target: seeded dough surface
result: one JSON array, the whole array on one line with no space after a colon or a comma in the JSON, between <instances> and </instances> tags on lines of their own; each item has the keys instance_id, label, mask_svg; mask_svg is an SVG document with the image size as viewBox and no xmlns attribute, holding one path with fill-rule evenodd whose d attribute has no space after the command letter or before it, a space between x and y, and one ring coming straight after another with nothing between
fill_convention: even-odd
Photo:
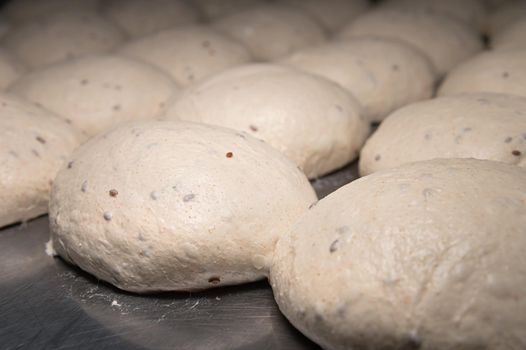
<instances>
[{"instance_id":1,"label":"seeded dough surface","mask_svg":"<svg viewBox=\"0 0 526 350\"><path fill-rule=\"evenodd\" d=\"M333 42L327 44L301 50L284 59L281 63L315 74L322 76L339 84L355 96L363 107L363 113L370 121L381 121L392 111L406 104L431 97L434 91L434 86L436 78L433 67L427 58L417 50L401 41L384 38L373 38L369 37Z\"/></svg>"},{"instance_id":2,"label":"seeded dough surface","mask_svg":"<svg viewBox=\"0 0 526 350\"><path fill-rule=\"evenodd\" d=\"M89 141L70 157L71 167L63 167L55 180L50 201L50 218L53 247L59 255L97 277L127 291L148 292L167 290L197 290L258 280L266 276L276 241L307 209L317 198L304 175L283 156L266 144L246 134L227 129L191 123L157 122L134 122L112 130Z\"/></svg>"},{"instance_id":3,"label":"seeded dough surface","mask_svg":"<svg viewBox=\"0 0 526 350\"><path fill-rule=\"evenodd\" d=\"M163 31L128 43L118 50L121 54L142 60L158 67L168 73L179 85L184 86L217 72L251 61L251 56L247 49L241 44L207 27L201 26L192 26Z\"/></svg>"},{"instance_id":4,"label":"seeded dough surface","mask_svg":"<svg viewBox=\"0 0 526 350\"><path fill-rule=\"evenodd\" d=\"M472 158L499 161L526 167L526 98L510 95L485 93L441 97L409 105L398 110L387 118L367 141L360 155L360 174L365 175L384 169L396 167L401 164L437 158Z\"/></svg>"},{"instance_id":5,"label":"seeded dough surface","mask_svg":"<svg viewBox=\"0 0 526 350\"><path fill-rule=\"evenodd\" d=\"M52 111L70 122L87 136L92 136L122 122L140 119L153 119L163 112L166 104L179 90L175 84L165 73L150 65L133 59L112 55L95 55L81 57L70 61L49 66L36 70L24 76L11 86L11 91Z\"/></svg>"},{"instance_id":6,"label":"seeded dough surface","mask_svg":"<svg viewBox=\"0 0 526 350\"><path fill-rule=\"evenodd\" d=\"M322 200L298 221L278 243L270 273L271 284L280 309L295 326L325 349L469 349L518 350L526 348L526 296L525 292L526 280L526 171L516 166L490 161L449 159L421 162L373 174L350 183Z\"/></svg>"},{"instance_id":7,"label":"seeded dough surface","mask_svg":"<svg viewBox=\"0 0 526 350\"><path fill-rule=\"evenodd\" d=\"M49 112L37 107L30 103L12 95L0 93L0 192L2 200L0 204L0 227L21 221L25 221L47 212L49 195L51 184L60 166L80 143L79 134L62 120Z\"/></svg>"},{"instance_id":8,"label":"seeded dough surface","mask_svg":"<svg viewBox=\"0 0 526 350\"><path fill-rule=\"evenodd\" d=\"M368 134L369 128L368 123L361 118L361 109L357 101L346 91L338 85L323 78L281 66L266 64L256 64L238 67L215 75L183 91L168 108L164 118L171 119L179 119L217 125L248 132L253 136L264 140L287 156L306 173L309 178L320 176L338 168L355 159Z\"/></svg>"}]
</instances>

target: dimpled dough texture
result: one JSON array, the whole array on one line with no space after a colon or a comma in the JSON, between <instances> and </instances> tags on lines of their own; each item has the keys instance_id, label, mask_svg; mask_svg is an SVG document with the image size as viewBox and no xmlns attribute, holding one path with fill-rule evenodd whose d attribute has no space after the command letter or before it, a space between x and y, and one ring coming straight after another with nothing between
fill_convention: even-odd
<instances>
[{"instance_id":1,"label":"dimpled dough texture","mask_svg":"<svg viewBox=\"0 0 526 350\"><path fill-rule=\"evenodd\" d=\"M33 218L47 212L49 194L52 182L60 166L80 143L79 134L62 120L48 112L16 97L1 93L0 99L0 191L2 200L0 202L0 227Z\"/></svg>"},{"instance_id":2,"label":"dimpled dough texture","mask_svg":"<svg viewBox=\"0 0 526 350\"><path fill-rule=\"evenodd\" d=\"M71 167L63 167L55 181L51 195L50 216L53 245L59 255L99 278L127 291L146 292L169 290L196 290L257 280L265 277L276 241L316 198L305 176L283 156L264 143L246 134L227 129L191 123L165 121L161 122L134 122L97 137L80 148L71 158Z\"/></svg>"},{"instance_id":3,"label":"dimpled dough texture","mask_svg":"<svg viewBox=\"0 0 526 350\"><path fill-rule=\"evenodd\" d=\"M274 294L281 310L296 327L326 349L413 349L432 350L455 349L520 350L526 348L526 254L526 172L519 167L491 161L449 159L420 162L367 176L341 188L321 201L295 224L292 230L278 242L270 274Z\"/></svg>"},{"instance_id":4,"label":"dimpled dough texture","mask_svg":"<svg viewBox=\"0 0 526 350\"><path fill-rule=\"evenodd\" d=\"M193 26L164 31L130 42L119 50L121 54L142 60L158 67L169 73L178 84L183 86L225 69L245 63L251 60L250 54L244 46L209 28L198 26Z\"/></svg>"},{"instance_id":5,"label":"dimpled dough texture","mask_svg":"<svg viewBox=\"0 0 526 350\"><path fill-rule=\"evenodd\" d=\"M36 70L24 76L11 87L11 91L52 111L64 118L71 121L73 125L88 136L92 136L117 124L130 120L155 118L163 111L166 103L178 90L174 82L161 71L146 63L123 57L108 55L98 55L78 58L65 63L53 65Z\"/></svg>"},{"instance_id":6,"label":"dimpled dough texture","mask_svg":"<svg viewBox=\"0 0 526 350\"><path fill-rule=\"evenodd\" d=\"M434 89L435 75L431 64L426 57L410 46L402 42L390 39L380 38L358 38L347 41L338 41L302 50L284 59L282 63L308 72L322 76L339 84L353 94L363 106L363 113L370 121L381 121L393 110L409 103L431 97Z\"/></svg>"},{"instance_id":7,"label":"dimpled dough texture","mask_svg":"<svg viewBox=\"0 0 526 350\"><path fill-rule=\"evenodd\" d=\"M255 64L235 68L218 74L185 90L167 109L166 118L187 120L228 127L236 130L245 131L260 139L264 140L290 158L311 178L323 175L344 165L354 159L368 134L369 128L367 122L361 119L359 105L352 96L336 84L319 77L281 66L266 64Z\"/></svg>"},{"instance_id":8,"label":"dimpled dough texture","mask_svg":"<svg viewBox=\"0 0 526 350\"><path fill-rule=\"evenodd\" d=\"M344 38L349 38L367 36L385 37L398 39L412 45L426 54L434 65L439 75L443 75L458 64L482 49L482 44L476 32L467 25L463 23L444 15L419 12L405 12L386 9L373 11L360 17L345 27L340 34Z\"/></svg>"},{"instance_id":9,"label":"dimpled dough texture","mask_svg":"<svg viewBox=\"0 0 526 350\"><path fill-rule=\"evenodd\" d=\"M526 49L507 51L489 52L478 55L460 65L450 72L442 84L438 92L439 95L448 95L472 92L492 92L510 94L526 97Z\"/></svg>"}]
</instances>

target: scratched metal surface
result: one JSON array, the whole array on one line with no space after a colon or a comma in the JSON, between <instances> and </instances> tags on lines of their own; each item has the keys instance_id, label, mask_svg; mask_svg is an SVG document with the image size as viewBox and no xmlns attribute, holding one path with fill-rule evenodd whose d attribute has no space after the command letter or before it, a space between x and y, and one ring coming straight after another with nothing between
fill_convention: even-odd
<instances>
[{"instance_id":1,"label":"scratched metal surface","mask_svg":"<svg viewBox=\"0 0 526 350\"><path fill-rule=\"evenodd\" d=\"M125 293L95 279L87 274L57 258L53 259L45 254L44 245L49 235L47 217L41 217L23 225L12 226L0 231L0 349L113 349L198 349L214 350L249 349L253 350L274 349L319 349L316 345L294 329L280 313L274 301L270 287L266 281L240 286L214 289L201 293L168 293L144 296ZM357 177L356 163L312 183L318 194L322 197Z\"/></svg>"}]
</instances>

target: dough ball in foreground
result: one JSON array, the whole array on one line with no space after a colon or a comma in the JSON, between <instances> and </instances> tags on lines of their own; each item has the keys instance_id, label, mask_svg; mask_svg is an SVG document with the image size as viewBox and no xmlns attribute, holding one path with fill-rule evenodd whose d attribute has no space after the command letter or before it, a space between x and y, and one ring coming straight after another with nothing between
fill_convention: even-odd
<instances>
[{"instance_id":1,"label":"dough ball in foreground","mask_svg":"<svg viewBox=\"0 0 526 350\"><path fill-rule=\"evenodd\" d=\"M266 144L246 134L201 124L159 121L153 122L134 122L114 129L91 140L80 148L70 159L72 166L62 168L54 183L50 204L51 235L54 248L59 255L97 277L125 290L137 292L148 292L174 290L188 291L248 282L265 278L276 241L307 209L317 198L304 175L283 156Z\"/></svg>"},{"instance_id":2,"label":"dough ball in foreground","mask_svg":"<svg viewBox=\"0 0 526 350\"><path fill-rule=\"evenodd\" d=\"M302 48L322 43L325 39L322 27L308 15L293 7L277 5L263 5L229 15L222 18L212 23L218 30L241 42L248 48L255 59L262 61L267 61L279 58Z\"/></svg>"},{"instance_id":3,"label":"dough ball in foreground","mask_svg":"<svg viewBox=\"0 0 526 350\"><path fill-rule=\"evenodd\" d=\"M441 97L406 106L393 113L382 123L377 131L367 141L360 155L360 172L362 176L384 169L396 167L401 164L437 158L472 158L499 161L526 167L526 98L510 95L485 93Z\"/></svg>"},{"instance_id":4,"label":"dough ball in foreground","mask_svg":"<svg viewBox=\"0 0 526 350\"><path fill-rule=\"evenodd\" d=\"M119 50L121 54L145 61L166 71L179 85L184 86L218 72L250 61L251 57L247 49L241 44L207 27L193 26L163 31L128 43Z\"/></svg>"},{"instance_id":5,"label":"dough ball in foreground","mask_svg":"<svg viewBox=\"0 0 526 350\"><path fill-rule=\"evenodd\" d=\"M96 13L82 13L78 11L69 11L67 12L60 12L33 20L14 25L4 38L3 42L4 46L17 56L27 67L34 68L62 61L87 54L107 52L124 40L124 34L115 26Z\"/></svg>"},{"instance_id":6,"label":"dough ball in foreground","mask_svg":"<svg viewBox=\"0 0 526 350\"><path fill-rule=\"evenodd\" d=\"M347 25L341 32L341 37L348 38L367 36L372 36L392 38L403 41L422 51L431 61L434 65L438 74L443 75L458 64L478 52L482 49L482 43L476 32L466 24L444 15L421 12L405 12L396 10L382 9L369 12Z\"/></svg>"},{"instance_id":7,"label":"dough ball in foreground","mask_svg":"<svg viewBox=\"0 0 526 350\"><path fill-rule=\"evenodd\" d=\"M526 18L526 1L520 1L512 1L506 4L499 8L495 11L490 14L488 21L488 26L487 30L491 38L498 33L514 23L515 22L524 18Z\"/></svg>"},{"instance_id":8,"label":"dough ball in foreground","mask_svg":"<svg viewBox=\"0 0 526 350\"><path fill-rule=\"evenodd\" d=\"M517 95L526 97L526 49L521 50L510 50L487 52L478 55L458 66L447 75L438 92L439 95L449 95L462 93L483 92L491 92Z\"/></svg>"},{"instance_id":9,"label":"dough ball in foreground","mask_svg":"<svg viewBox=\"0 0 526 350\"><path fill-rule=\"evenodd\" d=\"M124 57L109 55L97 55L78 58L64 63L48 66L34 71L22 77L10 88L12 92L42 106L69 121L87 136L92 136L115 125L129 120L146 119L153 119L163 112L166 104L179 90L173 81L162 72L148 64Z\"/></svg>"},{"instance_id":10,"label":"dough ball in foreground","mask_svg":"<svg viewBox=\"0 0 526 350\"><path fill-rule=\"evenodd\" d=\"M522 19L516 21L497 33L491 40L491 45L493 49L497 50L518 49L522 49L526 50L526 16Z\"/></svg>"},{"instance_id":11,"label":"dough ball in foreground","mask_svg":"<svg viewBox=\"0 0 526 350\"><path fill-rule=\"evenodd\" d=\"M518 167L491 161L447 159L415 163L362 178L343 187L321 201L298 221L288 233L278 242L270 273L271 284L280 309L295 326L325 349L481 349L504 350L526 348L524 333L526 326L526 171Z\"/></svg>"},{"instance_id":12,"label":"dough ball in foreground","mask_svg":"<svg viewBox=\"0 0 526 350\"><path fill-rule=\"evenodd\" d=\"M266 0L194 0L195 4L204 15L208 19L215 19L233 14L234 13L244 10L263 4Z\"/></svg>"},{"instance_id":13,"label":"dough ball in foreground","mask_svg":"<svg viewBox=\"0 0 526 350\"><path fill-rule=\"evenodd\" d=\"M436 78L433 67L427 58L417 50L401 41L384 38L369 38L352 39L347 41L337 41L299 51L286 58L281 62L308 72L322 76L339 84L354 95L363 107L363 114L371 121L381 121L392 111L406 104L431 97L434 91L434 86Z\"/></svg>"},{"instance_id":14,"label":"dough ball in foreground","mask_svg":"<svg viewBox=\"0 0 526 350\"><path fill-rule=\"evenodd\" d=\"M326 79L288 68L269 64L253 64L239 67L217 74L183 91L167 109L165 118L186 120L222 126L246 132L265 141L287 156L304 171L310 179L323 175L344 165L355 159L368 134L369 128L368 123L361 118L360 106L352 96L342 88Z\"/></svg>"},{"instance_id":15,"label":"dough ball in foreground","mask_svg":"<svg viewBox=\"0 0 526 350\"><path fill-rule=\"evenodd\" d=\"M319 21L329 32L335 32L340 29L345 25L367 11L370 5L367 0L282 0L284 3L301 8L303 10Z\"/></svg>"},{"instance_id":16,"label":"dough ball in foreground","mask_svg":"<svg viewBox=\"0 0 526 350\"><path fill-rule=\"evenodd\" d=\"M14 56L9 52L2 48L0 48L0 90L3 90L18 79L26 70L24 66L20 64Z\"/></svg>"},{"instance_id":17,"label":"dough ball in foreground","mask_svg":"<svg viewBox=\"0 0 526 350\"><path fill-rule=\"evenodd\" d=\"M138 37L148 35L164 29L195 23L198 19L198 13L191 5L183 0L109 0L107 4L103 7L103 13L118 26L124 30L130 37Z\"/></svg>"},{"instance_id":18,"label":"dough ball in foreground","mask_svg":"<svg viewBox=\"0 0 526 350\"><path fill-rule=\"evenodd\" d=\"M51 184L61 165L80 143L80 138L77 132L61 119L29 102L8 94L0 93L0 191L2 199L0 203L0 227L21 221L25 221L43 214L47 212L49 195Z\"/></svg>"},{"instance_id":19,"label":"dough ball in foreground","mask_svg":"<svg viewBox=\"0 0 526 350\"><path fill-rule=\"evenodd\" d=\"M77 11L80 13L93 12L98 10L100 4L100 0L14 0L12 1L8 1L3 10L3 13L9 18L15 21L30 21L50 15L52 15L57 12L73 10Z\"/></svg>"}]
</instances>

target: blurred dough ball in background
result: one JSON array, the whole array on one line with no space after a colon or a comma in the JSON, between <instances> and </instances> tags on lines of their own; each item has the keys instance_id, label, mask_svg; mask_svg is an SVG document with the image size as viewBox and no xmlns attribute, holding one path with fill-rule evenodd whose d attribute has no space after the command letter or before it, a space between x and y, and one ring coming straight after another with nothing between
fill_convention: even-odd
<instances>
[{"instance_id":1,"label":"blurred dough ball in background","mask_svg":"<svg viewBox=\"0 0 526 350\"><path fill-rule=\"evenodd\" d=\"M471 92L492 92L509 94L513 94L526 97L526 49L521 50L509 50L484 52L474 57L458 66L449 73L446 77L438 91L438 95L448 95Z\"/></svg>"},{"instance_id":2,"label":"blurred dough ball in background","mask_svg":"<svg viewBox=\"0 0 526 350\"><path fill-rule=\"evenodd\" d=\"M164 73L151 65L133 59L111 55L95 55L81 57L67 62L48 66L34 71L24 76L11 86L10 90L14 93L42 106L69 121L86 136L93 136L117 124L127 121L141 119L152 119L161 114L167 103L179 89L173 81Z\"/></svg>"},{"instance_id":3,"label":"blurred dough ball in background","mask_svg":"<svg viewBox=\"0 0 526 350\"><path fill-rule=\"evenodd\" d=\"M476 53L482 50L482 42L476 31L463 23L445 15L420 12L405 12L397 10L381 9L369 12L353 21L342 30L341 38L349 38L371 36L394 38L406 42L422 52L430 59L439 75L443 75L458 64Z\"/></svg>"},{"instance_id":4,"label":"blurred dough ball in background","mask_svg":"<svg viewBox=\"0 0 526 350\"><path fill-rule=\"evenodd\" d=\"M220 71L251 61L250 53L243 45L208 27L200 26L191 26L162 31L152 35L129 42L118 50L120 54L139 59L154 65L168 73L179 85L184 86Z\"/></svg>"},{"instance_id":5,"label":"blurred dough ball in background","mask_svg":"<svg viewBox=\"0 0 526 350\"><path fill-rule=\"evenodd\" d=\"M406 106L393 113L380 125L378 129L367 141L360 155L360 174L364 176L374 172L399 166L405 163L441 158L472 158L498 161L526 167L526 98L512 95L487 93L477 93L440 97Z\"/></svg>"},{"instance_id":6,"label":"blurred dough ball in background","mask_svg":"<svg viewBox=\"0 0 526 350\"><path fill-rule=\"evenodd\" d=\"M3 11L6 17L15 21L20 21L33 20L37 18L42 18L57 12L72 10L70 11L78 11L79 13L94 12L98 10L101 2L100 0L13 0L7 2L3 9Z\"/></svg>"},{"instance_id":7,"label":"blurred dough ball in background","mask_svg":"<svg viewBox=\"0 0 526 350\"><path fill-rule=\"evenodd\" d=\"M213 20L221 17L230 15L239 11L245 10L258 5L268 2L267 0L193 0L196 6L203 14L205 18L209 20Z\"/></svg>"},{"instance_id":8,"label":"blurred dough ball in background","mask_svg":"<svg viewBox=\"0 0 526 350\"><path fill-rule=\"evenodd\" d=\"M289 68L267 64L255 64L234 68L215 75L183 91L167 109L165 118L191 121L222 126L246 132L268 143L291 159L310 178L318 177L337 169L355 159L369 132L369 124L361 118L359 104L352 95L336 84L323 78Z\"/></svg>"},{"instance_id":9,"label":"blurred dough ball in background","mask_svg":"<svg viewBox=\"0 0 526 350\"><path fill-rule=\"evenodd\" d=\"M220 18L212 24L219 31L243 43L250 51L255 60L267 61L282 57L302 48L322 43L326 40L323 29L320 24L306 13L290 6L274 4L255 7Z\"/></svg>"},{"instance_id":10,"label":"blurred dough ball in background","mask_svg":"<svg viewBox=\"0 0 526 350\"><path fill-rule=\"evenodd\" d=\"M26 68L18 62L18 60L9 52L2 48L0 48L0 91L5 89L19 78L26 70Z\"/></svg>"},{"instance_id":11,"label":"blurred dough ball in background","mask_svg":"<svg viewBox=\"0 0 526 350\"><path fill-rule=\"evenodd\" d=\"M160 30L190 24L197 22L199 16L198 12L189 2L182 0L107 0L103 5L102 11L104 15L112 21L131 37L139 37L154 33Z\"/></svg>"},{"instance_id":12,"label":"blurred dough ball in background","mask_svg":"<svg viewBox=\"0 0 526 350\"><path fill-rule=\"evenodd\" d=\"M490 37L495 35L506 28L514 23L515 21L526 18L526 1L522 0L517 0L515 1L507 2L490 13L487 26L487 31Z\"/></svg>"},{"instance_id":13,"label":"blurred dough ball in background","mask_svg":"<svg viewBox=\"0 0 526 350\"><path fill-rule=\"evenodd\" d=\"M322 76L339 84L355 96L363 107L363 115L371 121L379 122L395 109L412 102L429 98L433 95L436 77L432 66L427 57L411 46L400 41L387 38L364 37L347 40L335 41L322 45L298 51L279 62L305 71Z\"/></svg>"},{"instance_id":14,"label":"blurred dough ball in background","mask_svg":"<svg viewBox=\"0 0 526 350\"><path fill-rule=\"evenodd\" d=\"M491 45L492 49L496 50L517 49L526 49L526 16L522 18L505 27L505 28L497 32L491 39Z\"/></svg>"},{"instance_id":15,"label":"blurred dough ball in background","mask_svg":"<svg viewBox=\"0 0 526 350\"><path fill-rule=\"evenodd\" d=\"M124 35L121 30L94 12L64 11L39 17L33 20L14 24L2 40L2 44L22 61L28 68L35 68L49 64L58 62L91 53L101 53L109 51L124 40Z\"/></svg>"}]
</instances>

